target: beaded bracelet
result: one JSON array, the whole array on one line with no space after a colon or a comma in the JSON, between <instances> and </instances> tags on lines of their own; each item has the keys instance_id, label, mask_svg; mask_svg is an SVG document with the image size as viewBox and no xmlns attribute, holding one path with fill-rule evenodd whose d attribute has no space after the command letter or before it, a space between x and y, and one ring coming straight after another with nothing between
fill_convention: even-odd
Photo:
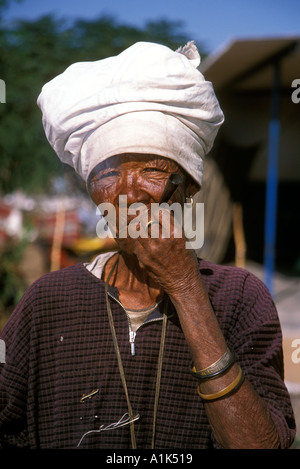
<instances>
[{"instance_id":1,"label":"beaded bracelet","mask_svg":"<svg viewBox=\"0 0 300 469\"><path fill-rule=\"evenodd\" d=\"M191 365L191 373L197 378L201 380L205 380L209 379L214 378L222 374L230 368L234 364L235 360L235 354L228 347L223 356L214 363L206 368L198 371L196 369L192 362Z\"/></svg>"},{"instance_id":2,"label":"beaded bracelet","mask_svg":"<svg viewBox=\"0 0 300 469\"><path fill-rule=\"evenodd\" d=\"M239 366L239 372L237 376L233 382L229 385L223 389L216 393L208 394L204 394L200 392L200 384L198 384L197 389L197 391L199 395L203 400L208 401L217 400L221 398L226 396L227 397L234 392L240 387L244 380L244 374L241 368Z\"/></svg>"}]
</instances>

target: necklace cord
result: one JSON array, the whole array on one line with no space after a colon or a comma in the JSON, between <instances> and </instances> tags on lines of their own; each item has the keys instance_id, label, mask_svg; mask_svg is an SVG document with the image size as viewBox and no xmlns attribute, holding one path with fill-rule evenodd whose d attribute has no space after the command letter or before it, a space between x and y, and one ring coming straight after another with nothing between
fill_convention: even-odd
<instances>
[{"instance_id":1,"label":"necklace cord","mask_svg":"<svg viewBox=\"0 0 300 469\"><path fill-rule=\"evenodd\" d=\"M136 441L135 437L133 417L133 413L128 393L127 385L124 370L120 352L117 339L116 333L114 325L113 318L108 295L108 287L109 281L114 271L116 266L119 259L118 255L108 276L105 286L105 292L107 308L110 326L112 334L113 341L117 357L120 375L122 383L126 397L128 409L130 420L130 428L132 448L136 450Z\"/></svg>"},{"instance_id":2,"label":"necklace cord","mask_svg":"<svg viewBox=\"0 0 300 469\"><path fill-rule=\"evenodd\" d=\"M155 447L155 442L156 424L158 405L160 389L162 369L163 357L166 333L167 321L167 311L166 304L167 306L167 301L165 301L163 319L162 331L161 338L158 365L156 383L155 399L154 406L153 426L152 439L152 449L156 448Z\"/></svg>"},{"instance_id":3,"label":"necklace cord","mask_svg":"<svg viewBox=\"0 0 300 469\"><path fill-rule=\"evenodd\" d=\"M115 350L121 379L127 402L129 417L130 415L130 428L132 449L137 449L134 425L134 418L132 408L129 397L125 374L120 351L118 344L117 337L114 324L113 317L108 294L109 281L111 278L119 259L119 254L112 267L105 283L105 293L108 316ZM155 395L153 420L152 439L152 449L154 449L155 445L156 422L157 418L158 405L162 372L163 354L164 350L166 333L167 323L167 301L165 301L163 316L162 332L161 337L159 354L157 372Z\"/></svg>"}]
</instances>

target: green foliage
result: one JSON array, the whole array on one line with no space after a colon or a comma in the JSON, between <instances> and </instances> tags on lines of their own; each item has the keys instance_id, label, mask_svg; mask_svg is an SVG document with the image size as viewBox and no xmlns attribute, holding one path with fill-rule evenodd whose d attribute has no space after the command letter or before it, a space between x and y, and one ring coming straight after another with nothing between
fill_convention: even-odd
<instances>
[{"instance_id":1,"label":"green foliage","mask_svg":"<svg viewBox=\"0 0 300 469\"><path fill-rule=\"evenodd\" d=\"M6 245L4 250L0 252L0 332L11 313L25 292L27 286L21 273L18 268L20 262L27 244L27 240L24 239L18 243L11 242Z\"/></svg>"},{"instance_id":2,"label":"green foliage","mask_svg":"<svg viewBox=\"0 0 300 469\"><path fill-rule=\"evenodd\" d=\"M6 82L6 104L0 104L0 195L18 189L31 193L46 190L52 176L65 171L46 140L41 121L41 114L36 104L36 100L44 83L63 71L68 66L73 62L96 60L117 54L137 41L150 41L162 43L174 49L183 44L189 39L180 31L182 24L164 20L148 23L143 30L133 26L118 24L113 18L105 16L92 21L77 20L72 23L48 15L32 22L22 21L5 28L0 24L0 78Z\"/></svg>"}]
</instances>

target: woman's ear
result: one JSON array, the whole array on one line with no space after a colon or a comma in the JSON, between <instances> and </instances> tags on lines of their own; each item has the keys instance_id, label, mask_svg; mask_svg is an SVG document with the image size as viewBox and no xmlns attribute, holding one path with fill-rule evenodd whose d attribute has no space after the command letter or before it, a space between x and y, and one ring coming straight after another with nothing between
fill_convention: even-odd
<instances>
[{"instance_id":1,"label":"woman's ear","mask_svg":"<svg viewBox=\"0 0 300 469\"><path fill-rule=\"evenodd\" d=\"M189 179L186 186L186 197L191 197L195 195L200 189L201 191L201 186L200 186L195 182L193 180Z\"/></svg>"}]
</instances>

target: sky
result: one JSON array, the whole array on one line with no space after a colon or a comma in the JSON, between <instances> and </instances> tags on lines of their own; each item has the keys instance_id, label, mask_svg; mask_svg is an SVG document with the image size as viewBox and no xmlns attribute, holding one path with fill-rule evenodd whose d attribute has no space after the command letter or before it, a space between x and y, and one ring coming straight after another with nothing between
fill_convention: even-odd
<instances>
[{"instance_id":1,"label":"sky","mask_svg":"<svg viewBox=\"0 0 300 469\"><path fill-rule=\"evenodd\" d=\"M45 14L54 13L58 18L73 19L94 19L105 14L113 17L118 23L141 27L148 21L163 19L183 22L182 30L190 39L202 44L207 52L211 53L232 40L259 37L259 38L285 36L300 35L300 22L299 18L300 8L299 0L86 0L82 1L72 0L10 0L8 8L4 11L3 20L9 22L18 19L34 20Z\"/></svg>"}]
</instances>

